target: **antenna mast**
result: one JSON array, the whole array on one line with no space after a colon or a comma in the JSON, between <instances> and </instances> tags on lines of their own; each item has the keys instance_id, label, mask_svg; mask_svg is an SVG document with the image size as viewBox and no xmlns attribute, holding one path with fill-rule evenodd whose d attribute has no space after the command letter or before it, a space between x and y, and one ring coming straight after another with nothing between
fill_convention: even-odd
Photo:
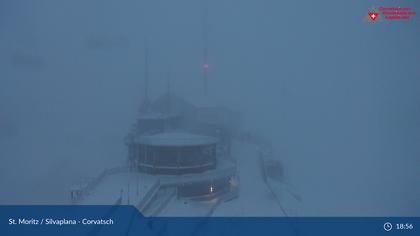
<instances>
[{"instance_id":1,"label":"antenna mast","mask_svg":"<svg viewBox=\"0 0 420 236\"><path fill-rule=\"evenodd\" d=\"M144 73L145 79L145 88L144 86L145 92L144 90L145 101L149 101L149 51L147 37L145 40L145 75Z\"/></svg>"},{"instance_id":2,"label":"antenna mast","mask_svg":"<svg viewBox=\"0 0 420 236\"><path fill-rule=\"evenodd\" d=\"M167 76L167 113L170 114L172 110L171 97L172 96L171 91L171 71L170 67L168 67Z\"/></svg>"},{"instance_id":3,"label":"antenna mast","mask_svg":"<svg viewBox=\"0 0 420 236\"><path fill-rule=\"evenodd\" d=\"M208 49L208 41L207 22L208 12L207 1L205 0L203 0L203 20L202 24L203 30L203 66L202 64L203 72L203 91L204 95L207 95L207 80L208 74L207 76L209 66L208 63L208 57L207 53Z\"/></svg>"}]
</instances>

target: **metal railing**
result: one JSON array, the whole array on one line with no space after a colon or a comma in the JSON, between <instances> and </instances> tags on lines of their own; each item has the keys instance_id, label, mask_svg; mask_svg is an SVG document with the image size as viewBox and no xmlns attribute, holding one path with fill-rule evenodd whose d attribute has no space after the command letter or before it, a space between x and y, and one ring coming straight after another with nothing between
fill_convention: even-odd
<instances>
[{"instance_id":1,"label":"metal railing","mask_svg":"<svg viewBox=\"0 0 420 236\"><path fill-rule=\"evenodd\" d=\"M78 197L77 199L73 199L72 198L73 202L78 203L91 193L93 189L94 189L98 186L100 182L102 182L105 177L109 176L114 174L123 173L129 170L130 169L126 166L119 166L121 167L116 167L104 170L96 177L91 180L86 184L82 187L78 189L77 188L78 193Z\"/></svg>"},{"instance_id":2,"label":"metal railing","mask_svg":"<svg viewBox=\"0 0 420 236\"><path fill-rule=\"evenodd\" d=\"M160 187L161 187L160 180L157 180L149 190L144 196L140 202L138 203L136 207L141 211L143 211L153 199L158 191L159 191Z\"/></svg>"}]
</instances>

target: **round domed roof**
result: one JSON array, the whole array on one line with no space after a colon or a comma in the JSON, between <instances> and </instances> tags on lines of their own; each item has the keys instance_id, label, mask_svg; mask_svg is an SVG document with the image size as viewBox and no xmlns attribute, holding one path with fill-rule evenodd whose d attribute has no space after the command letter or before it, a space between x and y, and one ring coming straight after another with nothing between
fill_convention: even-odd
<instances>
[{"instance_id":1,"label":"round domed roof","mask_svg":"<svg viewBox=\"0 0 420 236\"><path fill-rule=\"evenodd\" d=\"M201 146L215 144L219 141L214 137L198 135L189 133L181 132L163 132L165 133L160 133L152 135L148 135L140 136L136 139L138 143L152 146L179 146L177 147L183 146L187 147L188 146Z\"/></svg>"}]
</instances>

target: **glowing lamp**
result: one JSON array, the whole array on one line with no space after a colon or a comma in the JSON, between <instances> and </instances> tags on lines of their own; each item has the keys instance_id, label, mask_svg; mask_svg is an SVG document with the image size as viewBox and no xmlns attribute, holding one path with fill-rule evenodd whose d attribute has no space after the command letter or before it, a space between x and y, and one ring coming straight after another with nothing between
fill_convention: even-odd
<instances>
[{"instance_id":1,"label":"glowing lamp","mask_svg":"<svg viewBox=\"0 0 420 236\"><path fill-rule=\"evenodd\" d=\"M207 70L209 67L210 66L206 63L202 65L203 69Z\"/></svg>"}]
</instances>

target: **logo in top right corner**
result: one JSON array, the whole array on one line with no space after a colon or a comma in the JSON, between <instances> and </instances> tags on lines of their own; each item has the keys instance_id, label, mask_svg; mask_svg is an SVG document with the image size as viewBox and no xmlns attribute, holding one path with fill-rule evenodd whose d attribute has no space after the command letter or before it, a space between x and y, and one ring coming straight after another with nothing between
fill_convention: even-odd
<instances>
[{"instance_id":1,"label":"logo in top right corner","mask_svg":"<svg viewBox=\"0 0 420 236\"><path fill-rule=\"evenodd\" d=\"M371 23L380 22L384 20L408 20L417 14L416 13L411 7L381 7L377 8L373 7L368 11L366 18L365 16L365 20Z\"/></svg>"}]
</instances>

